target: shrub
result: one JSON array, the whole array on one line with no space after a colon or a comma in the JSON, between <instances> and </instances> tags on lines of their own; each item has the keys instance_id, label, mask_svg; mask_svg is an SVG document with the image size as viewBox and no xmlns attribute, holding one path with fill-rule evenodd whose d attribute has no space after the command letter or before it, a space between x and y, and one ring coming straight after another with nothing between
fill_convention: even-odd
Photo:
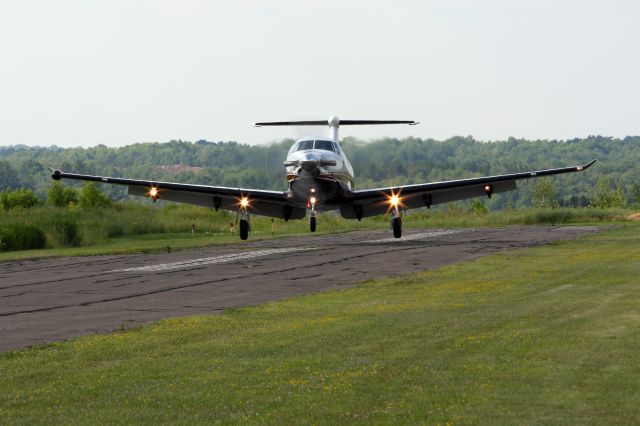
<instances>
[{"instance_id":1,"label":"shrub","mask_svg":"<svg viewBox=\"0 0 640 426\"><path fill-rule=\"evenodd\" d=\"M565 209L559 209L557 210L541 210L529 212L528 211L525 217L525 224L542 224L549 223L553 224L560 223L566 223L570 222L573 216L572 211Z\"/></svg>"},{"instance_id":2,"label":"shrub","mask_svg":"<svg viewBox=\"0 0 640 426\"><path fill-rule=\"evenodd\" d=\"M23 224L15 224L10 226L5 225L0 228L0 251L6 251L23 250L44 248L46 243L46 237L44 232L39 228L33 225Z\"/></svg>"},{"instance_id":3,"label":"shrub","mask_svg":"<svg viewBox=\"0 0 640 426\"><path fill-rule=\"evenodd\" d=\"M4 209L25 208L29 208L37 206L41 204L40 198L30 189L25 188L22 188L11 191L7 191L0 193L0 203Z\"/></svg>"},{"instance_id":4,"label":"shrub","mask_svg":"<svg viewBox=\"0 0 640 426\"><path fill-rule=\"evenodd\" d=\"M117 237L125 235L125 228L122 222L118 221L110 220L112 221L107 222L107 237L111 238L112 237Z\"/></svg>"},{"instance_id":5,"label":"shrub","mask_svg":"<svg viewBox=\"0 0 640 426\"><path fill-rule=\"evenodd\" d=\"M470 202L467 212L470 214L479 215L486 214L488 211L488 209L482 200L478 198L477 198Z\"/></svg>"},{"instance_id":6,"label":"shrub","mask_svg":"<svg viewBox=\"0 0 640 426\"><path fill-rule=\"evenodd\" d=\"M626 197L619 181L617 182L615 191L612 188L611 180L607 178L603 177L599 179L596 191L596 196L592 203L592 207L603 208L622 208L626 207L627 203Z\"/></svg>"},{"instance_id":7,"label":"shrub","mask_svg":"<svg viewBox=\"0 0 640 426\"><path fill-rule=\"evenodd\" d=\"M71 204L76 204L78 201L78 197L77 192L74 188L65 186L57 182L54 182L48 192L48 198L47 198L49 205L56 207L66 207Z\"/></svg>"},{"instance_id":8,"label":"shrub","mask_svg":"<svg viewBox=\"0 0 640 426\"><path fill-rule=\"evenodd\" d=\"M130 229L130 233L136 235L142 234L159 233L165 232L164 223L158 221L154 221L138 219L134 221L131 225Z\"/></svg>"},{"instance_id":9,"label":"shrub","mask_svg":"<svg viewBox=\"0 0 640 426\"><path fill-rule=\"evenodd\" d=\"M79 246L81 243L81 238L76 221L70 218L60 217L52 217L49 222L49 236L53 245L62 247L75 246Z\"/></svg>"},{"instance_id":10,"label":"shrub","mask_svg":"<svg viewBox=\"0 0 640 426\"><path fill-rule=\"evenodd\" d=\"M96 207L101 208L108 207L112 205L112 200L105 194L98 189L94 183L88 181L83 187L78 198L78 205L83 208L92 208Z\"/></svg>"}]
</instances>

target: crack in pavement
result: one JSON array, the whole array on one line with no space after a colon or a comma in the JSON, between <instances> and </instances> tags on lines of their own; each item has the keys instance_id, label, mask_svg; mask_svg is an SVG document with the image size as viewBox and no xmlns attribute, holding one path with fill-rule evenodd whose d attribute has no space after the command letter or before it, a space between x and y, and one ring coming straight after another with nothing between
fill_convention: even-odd
<instances>
[{"instance_id":1,"label":"crack in pavement","mask_svg":"<svg viewBox=\"0 0 640 426\"><path fill-rule=\"evenodd\" d=\"M5 317L23 314L49 311L67 308L92 306L92 305L136 298L152 295L188 288L240 279L248 278L254 276L270 275L275 273L279 273L293 271L298 269L296 266L288 268L263 272L256 271L256 273L233 276L217 279L159 289L151 291L97 300L71 304L60 305L10 312L0 313L0 317ZM314 267L344 262L348 260L370 256L388 252L389 251L383 251L353 256L346 258L319 263L312 265ZM411 250L409 248L400 250ZM396 247L394 251L399 251Z\"/></svg>"},{"instance_id":2,"label":"crack in pavement","mask_svg":"<svg viewBox=\"0 0 640 426\"><path fill-rule=\"evenodd\" d=\"M5 287L0 286L0 305L5 312L0 314L0 351L14 349L41 342L62 340L94 330L98 332L118 329L123 324L142 324L168 317L206 313L218 313L230 308L257 304L303 294L353 286L359 281L436 268L449 263L473 259L487 254L587 235L598 229L561 228L549 226L515 226L506 228L472 229L435 236L431 230L409 241L364 243L389 234L381 231L369 231L256 241L243 247L245 252L296 247L314 247L314 252L279 254L213 265L194 265L192 258L206 259L230 253L242 252L236 244L213 246L199 250L133 256L84 258L70 263L67 259L47 259L36 262L0 263L0 276ZM181 264L185 265L177 270L129 273L113 273L109 271L153 264ZM34 272L29 270L30 265L38 269ZM407 236L418 234L409 230Z\"/></svg>"}]
</instances>

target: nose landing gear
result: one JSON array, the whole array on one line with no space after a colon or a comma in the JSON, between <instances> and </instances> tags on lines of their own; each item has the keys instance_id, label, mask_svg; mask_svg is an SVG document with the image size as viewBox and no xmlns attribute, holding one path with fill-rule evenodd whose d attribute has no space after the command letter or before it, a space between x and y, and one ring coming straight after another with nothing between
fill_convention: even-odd
<instances>
[{"instance_id":1,"label":"nose landing gear","mask_svg":"<svg viewBox=\"0 0 640 426\"><path fill-rule=\"evenodd\" d=\"M310 227L310 231L312 232L316 232L317 220L315 211L312 211L311 214L309 221Z\"/></svg>"},{"instance_id":2,"label":"nose landing gear","mask_svg":"<svg viewBox=\"0 0 640 426\"><path fill-rule=\"evenodd\" d=\"M316 202L319 200L315 196L315 192L316 192L315 188L311 188L311 195L307 203L307 209L309 209L309 230L312 232L316 232L317 219L316 214Z\"/></svg>"},{"instance_id":3,"label":"nose landing gear","mask_svg":"<svg viewBox=\"0 0 640 426\"><path fill-rule=\"evenodd\" d=\"M317 222L317 217L315 208L316 200L315 196L311 196L309 199L308 203L308 207L310 207L310 216L309 218L310 232L316 232ZM314 191L316 190L312 189L312 193L316 192Z\"/></svg>"}]
</instances>

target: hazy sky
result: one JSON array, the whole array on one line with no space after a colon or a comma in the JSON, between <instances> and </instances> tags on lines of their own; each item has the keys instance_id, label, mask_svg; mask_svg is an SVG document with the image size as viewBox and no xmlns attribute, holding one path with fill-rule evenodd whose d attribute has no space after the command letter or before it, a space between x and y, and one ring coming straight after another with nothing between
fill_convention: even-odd
<instances>
[{"instance_id":1,"label":"hazy sky","mask_svg":"<svg viewBox=\"0 0 640 426\"><path fill-rule=\"evenodd\" d=\"M346 127L340 133L366 139L384 136L446 137L470 134L483 141L513 137L562 139L598 134L620 137L640 134L640 2L636 0L475 0L367 1L152 0L66 0L62 1L0 0L0 144L87 146L102 144L120 146L144 141L193 140L233 140L254 144L300 135L300 130L285 129L250 128L252 121L339 117L347 119L408 119L421 121L421 126Z\"/></svg>"}]
</instances>

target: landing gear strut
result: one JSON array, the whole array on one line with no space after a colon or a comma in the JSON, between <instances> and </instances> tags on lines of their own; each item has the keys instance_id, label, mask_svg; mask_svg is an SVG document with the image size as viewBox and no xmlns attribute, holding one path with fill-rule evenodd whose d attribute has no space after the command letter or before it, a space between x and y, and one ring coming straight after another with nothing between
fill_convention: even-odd
<instances>
[{"instance_id":1,"label":"landing gear strut","mask_svg":"<svg viewBox=\"0 0 640 426\"><path fill-rule=\"evenodd\" d=\"M311 214L309 224L310 222L310 231L312 232L316 232L316 228L317 222L316 215L315 211L312 211Z\"/></svg>"},{"instance_id":2,"label":"landing gear strut","mask_svg":"<svg viewBox=\"0 0 640 426\"><path fill-rule=\"evenodd\" d=\"M316 200L315 196L311 196L309 199L308 203L308 207L310 207L310 219L309 217L310 232L316 232L317 220L316 212L315 208ZM312 190L313 194L314 190Z\"/></svg>"},{"instance_id":3,"label":"landing gear strut","mask_svg":"<svg viewBox=\"0 0 640 426\"><path fill-rule=\"evenodd\" d=\"M393 236L396 238L400 238L402 235L402 219L400 215L399 211L396 207L392 211L392 217L391 224L393 231Z\"/></svg>"},{"instance_id":4,"label":"landing gear strut","mask_svg":"<svg viewBox=\"0 0 640 426\"><path fill-rule=\"evenodd\" d=\"M240 227L240 236L241 240L247 240L250 228L249 223L249 214L247 210L245 209L241 209L240 212L240 219L239 223Z\"/></svg>"}]
</instances>

